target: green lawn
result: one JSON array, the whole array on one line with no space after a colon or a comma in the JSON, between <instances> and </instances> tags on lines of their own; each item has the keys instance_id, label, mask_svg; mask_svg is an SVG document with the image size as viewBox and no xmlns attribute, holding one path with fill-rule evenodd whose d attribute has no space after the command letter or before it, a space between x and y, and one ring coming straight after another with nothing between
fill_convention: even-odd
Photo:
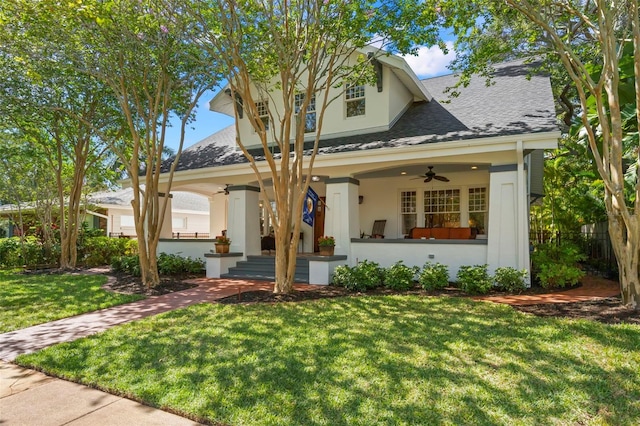
<instances>
[{"instance_id":1,"label":"green lawn","mask_svg":"<svg viewBox=\"0 0 640 426\"><path fill-rule=\"evenodd\" d=\"M100 288L106 281L106 276L90 275L51 274L43 275L25 275L14 271L0 270L0 333L11 331L42 323L133 301L144 297L136 295L121 295L105 291Z\"/></svg>"},{"instance_id":2,"label":"green lawn","mask_svg":"<svg viewBox=\"0 0 640 426\"><path fill-rule=\"evenodd\" d=\"M505 306L457 298L433 298L414 296L389 296L330 299L296 304L238 305L202 304L117 327L101 334L17 358L17 363L142 400L153 406L166 408L213 423L237 425L303 425L552 424L596 424L637 425L640 421L640 327L631 325L611 326L593 322L543 319L519 313Z\"/></svg>"}]
</instances>

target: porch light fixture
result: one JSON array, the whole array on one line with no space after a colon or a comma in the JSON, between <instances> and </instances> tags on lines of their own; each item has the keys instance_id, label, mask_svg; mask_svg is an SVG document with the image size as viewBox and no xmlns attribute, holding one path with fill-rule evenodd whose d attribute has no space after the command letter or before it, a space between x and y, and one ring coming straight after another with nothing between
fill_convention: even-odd
<instances>
[{"instance_id":1,"label":"porch light fixture","mask_svg":"<svg viewBox=\"0 0 640 426\"><path fill-rule=\"evenodd\" d=\"M474 165L475 166L471 166L471 169L474 170L478 169L478 167Z\"/></svg>"},{"instance_id":2,"label":"porch light fixture","mask_svg":"<svg viewBox=\"0 0 640 426\"><path fill-rule=\"evenodd\" d=\"M318 182L320 181L320 177L318 176L314 176L316 175L312 176L311 180L314 182Z\"/></svg>"},{"instance_id":3,"label":"porch light fixture","mask_svg":"<svg viewBox=\"0 0 640 426\"><path fill-rule=\"evenodd\" d=\"M405 175L408 173L405 171L401 171L400 175L401 173L401 175Z\"/></svg>"}]
</instances>

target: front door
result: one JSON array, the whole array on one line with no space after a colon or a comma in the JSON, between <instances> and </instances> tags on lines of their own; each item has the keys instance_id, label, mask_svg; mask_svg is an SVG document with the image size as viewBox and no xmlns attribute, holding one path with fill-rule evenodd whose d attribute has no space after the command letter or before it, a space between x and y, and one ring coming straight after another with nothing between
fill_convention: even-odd
<instances>
[{"instance_id":1,"label":"front door","mask_svg":"<svg viewBox=\"0 0 640 426\"><path fill-rule=\"evenodd\" d=\"M324 235L324 229L325 207L325 203L326 197L320 197L320 200L317 204L315 215L314 224L313 247L314 252L319 252L318 241L319 238Z\"/></svg>"}]
</instances>

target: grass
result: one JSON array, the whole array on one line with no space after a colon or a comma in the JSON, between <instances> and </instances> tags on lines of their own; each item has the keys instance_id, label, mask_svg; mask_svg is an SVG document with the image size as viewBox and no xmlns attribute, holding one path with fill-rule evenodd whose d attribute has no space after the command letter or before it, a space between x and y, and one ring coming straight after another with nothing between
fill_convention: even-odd
<instances>
[{"instance_id":1,"label":"grass","mask_svg":"<svg viewBox=\"0 0 640 426\"><path fill-rule=\"evenodd\" d=\"M106 281L106 277L97 275L75 275L67 274L25 275L15 271L0 270L0 333L7 332L55 320L138 300L144 297L137 295L122 295L106 291L100 288Z\"/></svg>"},{"instance_id":2,"label":"grass","mask_svg":"<svg viewBox=\"0 0 640 426\"><path fill-rule=\"evenodd\" d=\"M330 299L296 304L236 305L203 304L134 322L76 342L61 344L34 354L19 356L17 363L133 398L213 424L254 425L360 425L485 424L489 425L590 424L637 425L640 419L640 327L629 325L608 326L596 322L543 319L516 312L511 307L456 298L430 298L415 296L386 296Z\"/></svg>"}]
</instances>

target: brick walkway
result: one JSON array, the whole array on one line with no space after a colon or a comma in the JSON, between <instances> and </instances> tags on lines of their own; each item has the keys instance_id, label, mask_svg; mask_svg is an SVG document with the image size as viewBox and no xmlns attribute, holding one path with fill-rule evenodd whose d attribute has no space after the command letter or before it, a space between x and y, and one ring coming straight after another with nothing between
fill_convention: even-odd
<instances>
[{"instance_id":1,"label":"brick walkway","mask_svg":"<svg viewBox=\"0 0 640 426\"><path fill-rule=\"evenodd\" d=\"M541 294L513 295L499 296L482 296L474 297L473 299L520 306L551 303L567 303L588 301L611 297L616 297L620 295L620 286L618 282L594 276L584 276L581 287L563 291L557 291Z\"/></svg>"}]
</instances>

